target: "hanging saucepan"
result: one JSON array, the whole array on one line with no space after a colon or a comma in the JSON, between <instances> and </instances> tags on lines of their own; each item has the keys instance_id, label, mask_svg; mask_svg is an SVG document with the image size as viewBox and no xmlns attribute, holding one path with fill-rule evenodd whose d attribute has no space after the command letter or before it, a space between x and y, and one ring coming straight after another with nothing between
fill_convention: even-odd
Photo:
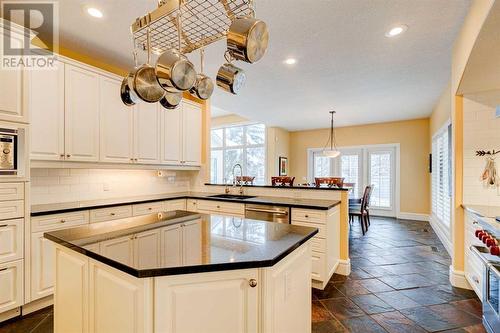
<instances>
[{"instance_id":1,"label":"hanging saucepan","mask_svg":"<svg viewBox=\"0 0 500 333\"><path fill-rule=\"evenodd\" d=\"M216 82L219 87L228 92L230 92L236 95L240 92L246 80L246 76L245 72L241 69L229 63L225 63L225 64L221 66L217 74Z\"/></svg>"},{"instance_id":2,"label":"hanging saucepan","mask_svg":"<svg viewBox=\"0 0 500 333\"><path fill-rule=\"evenodd\" d=\"M135 92L131 89L130 88L128 84L129 80L129 77L127 76L122 81L120 93L122 102L126 105L128 106L132 106L136 104L139 100L139 98Z\"/></svg>"},{"instance_id":3,"label":"hanging saucepan","mask_svg":"<svg viewBox=\"0 0 500 333\"><path fill-rule=\"evenodd\" d=\"M159 101L163 97L165 93L164 89L160 86L156 78L155 69L153 66L149 65L150 61L150 54L151 50L150 41L150 33L148 28L147 37L147 53L148 59L147 63L142 65L135 70L129 77L128 84L139 97L141 99L146 102L150 103L154 103Z\"/></svg>"},{"instance_id":4,"label":"hanging saucepan","mask_svg":"<svg viewBox=\"0 0 500 333\"><path fill-rule=\"evenodd\" d=\"M214 89L214 85L212 79L204 74L203 75L204 69L204 51L203 47L200 51L200 63L201 73L197 75L195 85L190 89L190 93L194 96L200 99L205 100L209 99L212 94Z\"/></svg>"},{"instance_id":5,"label":"hanging saucepan","mask_svg":"<svg viewBox=\"0 0 500 333\"><path fill-rule=\"evenodd\" d=\"M196 72L193 65L185 56L174 50L167 50L161 54L156 63L155 69L157 81L164 90L175 91L186 91L191 89L194 85L196 81Z\"/></svg>"},{"instance_id":6,"label":"hanging saucepan","mask_svg":"<svg viewBox=\"0 0 500 333\"><path fill-rule=\"evenodd\" d=\"M260 20L250 17L237 17L232 23L227 34L227 48L232 54L235 59L251 63L257 62L259 60L263 57L267 49L269 40L269 35L266 23Z\"/></svg>"},{"instance_id":7,"label":"hanging saucepan","mask_svg":"<svg viewBox=\"0 0 500 333\"><path fill-rule=\"evenodd\" d=\"M182 100L182 92L171 92L167 91L161 100L159 101L161 105L165 108L170 110L174 109L179 105Z\"/></svg>"}]
</instances>

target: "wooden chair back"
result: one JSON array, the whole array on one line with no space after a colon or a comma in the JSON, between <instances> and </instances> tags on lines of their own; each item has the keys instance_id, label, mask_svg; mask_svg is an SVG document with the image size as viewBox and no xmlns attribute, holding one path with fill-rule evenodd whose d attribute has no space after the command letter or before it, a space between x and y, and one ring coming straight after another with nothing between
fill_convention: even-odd
<instances>
[{"instance_id":1,"label":"wooden chair back","mask_svg":"<svg viewBox=\"0 0 500 333\"><path fill-rule=\"evenodd\" d=\"M244 184L242 185L253 185L255 178L255 176L236 176L236 182L238 185L242 183Z\"/></svg>"},{"instance_id":2,"label":"wooden chair back","mask_svg":"<svg viewBox=\"0 0 500 333\"><path fill-rule=\"evenodd\" d=\"M340 188L343 187L345 178L339 177L316 177L315 179L315 183L316 187L320 187L322 183L323 184L327 184L329 188L330 187L336 186Z\"/></svg>"},{"instance_id":3,"label":"wooden chair back","mask_svg":"<svg viewBox=\"0 0 500 333\"><path fill-rule=\"evenodd\" d=\"M283 176L274 176L276 177L271 177L271 180L272 186L287 186L292 187L295 179L295 177Z\"/></svg>"},{"instance_id":4,"label":"wooden chair back","mask_svg":"<svg viewBox=\"0 0 500 333\"><path fill-rule=\"evenodd\" d=\"M369 185L365 188L361 202L361 212L363 212L369 208L369 206L371 195L373 189L373 185Z\"/></svg>"}]
</instances>

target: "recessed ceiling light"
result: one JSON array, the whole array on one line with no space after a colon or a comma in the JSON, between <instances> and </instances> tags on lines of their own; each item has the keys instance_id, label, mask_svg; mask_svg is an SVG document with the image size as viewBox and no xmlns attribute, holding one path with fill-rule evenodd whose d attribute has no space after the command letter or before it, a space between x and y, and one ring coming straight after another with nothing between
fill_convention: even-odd
<instances>
[{"instance_id":1,"label":"recessed ceiling light","mask_svg":"<svg viewBox=\"0 0 500 333\"><path fill-rule=\"evenodd\" d=\"M394 37L399 35L405 32L408 28L408 26L406 25L399 25L393 27L388 31L386 32L385 36L388 37Z\"/></svg>"},{"instance_id":2,"label":"recessed ceiling light","mask_svg":"<svg viewBox=\"0 0 500 333\"><path fill-rule=\"evenodd\" d=\"M96 18L101 18L103 17L103 13L98 9L94 7L87 7L86 10L89 15Z\"/></svg>"},{"instance_id":3,"label":"recessed ceiling light","mask_svg":"<svg viewBox=\"0 0 500 333\"><path fill-rule=\"evenodd\" d=\"M296 64L297 60L294 58L289 58L285 60L284 63L288 65L292 65Z\"/></svg>"}]
</instances>

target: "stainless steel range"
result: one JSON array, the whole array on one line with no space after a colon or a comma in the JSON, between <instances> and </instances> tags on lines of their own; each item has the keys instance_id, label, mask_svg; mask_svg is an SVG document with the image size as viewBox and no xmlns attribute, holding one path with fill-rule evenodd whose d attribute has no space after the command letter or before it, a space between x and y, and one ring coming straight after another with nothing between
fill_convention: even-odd
<instances>
[{"instance_id":1,"label":"stainless steel range","mask_svg":"<svg viewBox=\"0 0 500 333\"><path fill-rule=\"evenodd\" d=\"M489 223L483 219L479 218L476 220L482 228L475 231L475 235L486 245L482 246L472 246L471 249L481 260L483 264L484 277L482 289L483 301L483 323L486 329L490 333L500 333L500 246L500 225L499 218L493 219L489 219ZM494 225L498 222L498 226Z\"/></svg>"}]
</instances>

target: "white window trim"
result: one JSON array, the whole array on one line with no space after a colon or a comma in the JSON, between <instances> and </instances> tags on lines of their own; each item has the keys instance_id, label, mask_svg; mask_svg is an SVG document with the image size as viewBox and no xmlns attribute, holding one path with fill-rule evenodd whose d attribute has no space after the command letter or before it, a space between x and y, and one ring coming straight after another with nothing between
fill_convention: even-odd
<instances>
[{"instance_id":1,"label":"white window trim","mask_svg":"<svg viewBox=\"0 0 500 333\"><path fill-rule=\"evenodd\" d=\"M224 124L217 126L211 127L210 132L210 156L209 160L211 160L212 151L223 151L231 149L242 149L243 151L242 159L246 162L246 149L251 148L264 148L265 153L264 164L264 184L266 184L268 172L268 168L267 164L268 160L268 126L261 122L244 121L235 123ZM226 133L225 129L233 127L244 127L254 125L258 125L260 124L264 125L265 131L264 130L265 135L264 144L241 145L235 146L226 146ZM223 134L221 147L211 147L211 130L224 129ZM242 166L242 171L245 176L247 172L246 167L246 164ZM232 179L226 179L226 183L232 181ZM245 140L246 142L246 136L244 136ZM223 175L225 170L223 168ZM211 173L209 175L211 178Z\"/></svg>"},{"instance_id":2,"label":"white window trim","mask_svg":"<svg viewBox=\"0 0 500 333\"><path fill-rule=\"evenodd\" d=\"M401 212L400 207L401 192L400 185L400 143L388 143L386 144L360 145L348 146L338 146L337 148L342 151L343 150L375 149L395 149L395 154L394 158L396 183L394 186L394 207L389 210L381 208L374 211L374 215L402 218L409 213ZM313 153L321 151L325 148L307 148L307 175L309 182L314 181L313 170ZM367 163L367 158L363 157L364 163Z\"/></svg>"},{"instance_id":3,"label":"white window trim","mask_svg":"<svg viewBox=\"0 0 500 333\"><path fill-rule=\"evenodd\" d=\"M433 176L431 173L431 187L430 185L431 191L431 211L430 213L432 221L437 223L437 225L441 232L445 234L448 239L451 239L451 227L453 220L453 216L452 212L453 208L453 176L449 185L452 191L452 195L450 198L450 218L449 225L447 225L439 218L434 214L432 198L433 198ZM452 121L448 118L444 124L434 133L431 139L431 154L432 152L432 145L435 138L441 135L448 130L449 126L452 125ZM451 171L453 174L453 146L452 151L448 152L449 154L449 158L452 159ZM435 157L433 156L433 162ZM432 171L435 172L434 168Z\"/></svg>"}]
</instances>

